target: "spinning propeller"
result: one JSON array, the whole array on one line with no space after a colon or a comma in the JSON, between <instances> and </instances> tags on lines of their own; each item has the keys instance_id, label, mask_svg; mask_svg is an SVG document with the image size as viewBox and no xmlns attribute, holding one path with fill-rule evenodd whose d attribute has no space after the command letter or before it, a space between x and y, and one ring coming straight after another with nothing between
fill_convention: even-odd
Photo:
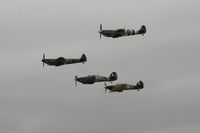
<instances>
[{"instance_id":1,"label":"spinning propeller","mask_svg":"<svg viewBox=\"0 0 200 133\"><path fill-rule=\"evenodd\" d=\"M100 39L101 39L102 33L101 34L102 30L102 24L100 24L100 32L99 30L100 35Z\"/></svg>"},{"instance_id":2,"label":"spinning propeller","mask_svg":"<svg viewBox=\"0 0 200 133\"><path fill-rule=\"evenodd\" d=\"M105 89L105 93L107 93L107 89L106 86L107 86L105 82L104 81Z\"/></svg>"},{"instance_id":3,"label":"spinning propeller","mask_svg":"<svg viewBox=\"0 0 200 133\"><path fill-rule=\"evenodd\" d=\"M78 76L76 74L74 81L75 79L75 86L77 86L77 80Z\"/></svg>"},{"instance_id":4,"label":"spinning propeller","mask_svg":"<svg viewBox=\"0 0 200 133\"><path fill-rule=\"evenodd\" d=\"M44 67L45 55L44 53L43 56L42 60L43 64L43 68Z\"/></svg>"}]
</instances>

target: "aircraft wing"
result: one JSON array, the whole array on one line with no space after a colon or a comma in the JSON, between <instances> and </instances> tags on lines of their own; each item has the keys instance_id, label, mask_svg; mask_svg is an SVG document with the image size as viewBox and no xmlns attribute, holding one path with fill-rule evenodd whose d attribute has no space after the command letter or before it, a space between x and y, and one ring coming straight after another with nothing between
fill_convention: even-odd
<instances>
[{"instance_id":1,"label":"aircraft wing","mask_svg":"<svg viewBox=\"0 0 200 133\"><path fill-rule=\"evenodd\" d=\"M117 38L125 35L125 30L123 29L119 29L115 31L114 34L113 38Z\"/></svg>"},{"instance_id":2,"label":"aircraft wing","mask_svg":"<svg viewBox=\"0 0 200 133\"><path fill-rule=\"evenodd\" d=\"M93 84L95 81L95 77L93 76L89 76L85 78L86 82L90 84Z\"/></svg>"},{"instance_id":3,"label":"aircraft wing","mask_svg":"<svg viewBox=\"0 0 200 133\"><path fill-rule=\"evenodd\" d=\"M113 90L111 91L115 91L122 92L124 90L125 86L124 84L120 84L116 86L115 86Z\"/></svg>"}]
</instances>

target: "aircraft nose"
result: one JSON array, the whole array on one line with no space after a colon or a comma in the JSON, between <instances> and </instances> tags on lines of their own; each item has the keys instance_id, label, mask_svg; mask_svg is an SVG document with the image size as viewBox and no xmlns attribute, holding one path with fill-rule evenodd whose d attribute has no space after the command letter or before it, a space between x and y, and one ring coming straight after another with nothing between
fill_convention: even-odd
<instances>
[{"instance_id":1,"label":"aircraft nose","mask_svg":"<svg viewBox=\"0 0 200 133\"><path fill-rule=\"evenodd\" d=\"M112 90L112 86L106 86L105 88L109 90Z\"/></svg>"},{"instance_id":2,"label":"aircraft nose","mask_svg":"<svg viewBox=\"0 0 200 133\"><path fill-rule=\"evenodd\" d=\"M74 80L80 82L80 79L79 78L75 78Z\"/></svg>"}]
</instances>

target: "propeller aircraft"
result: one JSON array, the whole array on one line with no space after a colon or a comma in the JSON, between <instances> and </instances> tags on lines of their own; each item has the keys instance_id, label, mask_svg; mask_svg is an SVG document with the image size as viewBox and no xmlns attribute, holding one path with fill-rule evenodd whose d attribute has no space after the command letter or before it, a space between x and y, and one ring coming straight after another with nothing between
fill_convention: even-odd
<instances>
[{"instance_id":1,"label":"propeller aircraft","mask_svg":"<svg viewBox=\"0 0 200 133\"><path fill-rule=\"evenodd\" d=\"M110 90L110 92L123 92L125 90L138 90L139 92L139 90L144 88L144 83L141 81L139 81L139 83L138 81L136 85L124 84L119 84L107 86L105 82L105 92L106 94L107 90Z\"/></svg>"},{"instance_id":2,"label":"propeller aircraft","mask_svg":"<svg viewBox=\"0 0 200 133\"><path fill-rule=\"evenodd\" d=\"M69 59L62 57L60 57L56 59L47 59L45 58L45 54L43 54L43 57L41 61L43 62L43 68L45 63L46 64L52 66L56 66L57 67L63 65L70 64L79 63L83 63L84 64L87 60L87 58L85 54L81 54L83 55L78 59L74 59L68 58Z\"/></svg>"},{"instance_id":3,"label":"propeller aircraft","mask_svg":"<svg viewBox=\"0 0 200 133\"><path fill-rule=\"evenodd\" d=\"M98 75L90 75L83 77L81 77L75 76L75 80L74 78L75 82L75 83L77 87L77 82L79 82L83 84L94 84L96 82L110 82L114 81L118 79L117 73L116 72L112 72L109 77L102 76Z\"/></svg>"},{"instance_id":4,"label":"propeller aircraft","mask_svg":"<svg viewBox=\"0 0 200 133\"><path fill-rule=\"evenodd\" d=\"M123 28L125 29L110 30L103 30L102 28L102 24L100 24L100 31L99 29L100 36L100 40L102 35L106 37L118 38L119 37L125 36L138 35L140 34L143 35L146 33L146 26L144 25L142 25L140 29L138 31L127 29Z\"/></svg>"}]
</instances>

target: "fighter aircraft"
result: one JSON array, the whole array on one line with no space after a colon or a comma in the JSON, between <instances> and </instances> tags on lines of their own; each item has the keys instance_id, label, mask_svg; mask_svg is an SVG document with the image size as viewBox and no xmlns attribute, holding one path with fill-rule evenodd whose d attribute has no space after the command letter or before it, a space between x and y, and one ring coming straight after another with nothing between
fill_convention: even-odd
<instances>
[{"instance_id":1,"label":"fighter aircraft","mask_svg":"<svg viewBox=\"0 0 200 133\"><path fill-rule=\"evenodd\" d=\"M116 72L112 72L109 77L102 76L96 75L90 75L83 77L81 77L75 76L75 80L74 78L75 82L75 83L77 87L77 82L79 82L83 84L94 84L96 82L111 82L117 80L118 76L117 78L117 73Z\"/></svg>"},{"instance_id":2,"label":"fighter aircraft","mask_svg":"<svg viewBox=\"0 0 200 133\"><path fill-rule=\"evenodd\" d=\"M125 29L110 30L102 30L102 24L100 24L100 32L99 30L100 36L100 40L101 38L101 36L104 35L106 37L118 38L119 37L126 36L137 35L139 34L144 35L146 32L146 26L144 25L143 24L139 30L135 32L135 30L126 29L124 28Z\"/></svg>"},{"instance_id":3,"label":"fighter aircraft","mask_svg":"<svg viewBox=\"0 0 200 133\"><path fill-rule=\"evenodd\" d=\"M41 61L43 62L43 66L44 68L44 63L46 63L46 64L51 66L52 65L57 67L63 65L68 64L79 63L83 63L87 61L87 58L85 54L81 54L83 55L78 59L69 59L62 57L60 57L56 59L45 59L45 54L43 54L43 59Z\"/></svg>"},{"instance_id":4,"label":"fighter aircraft","mask_svg":"<svg viewBox=\"0 0 200 133\"><path fill-rule=\"evenodd\" d=\"M121 92L125 90L138 90L139 92L139 90L144 88L144 85L142 81L139 81L139 83L138 81L136 85L123 84L119 84L107 86L105 82L105 92L106 94L107 90L110 90L110 92Z\"/></svg>"}]
</instances>

